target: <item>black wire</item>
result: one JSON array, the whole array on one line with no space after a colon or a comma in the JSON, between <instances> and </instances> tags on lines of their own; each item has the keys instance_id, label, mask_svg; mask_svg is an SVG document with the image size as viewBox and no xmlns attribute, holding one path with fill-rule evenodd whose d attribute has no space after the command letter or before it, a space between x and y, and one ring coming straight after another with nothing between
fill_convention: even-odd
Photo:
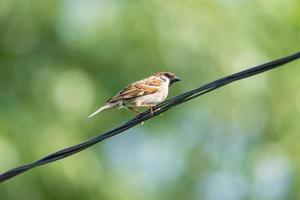
<instances>
[{"instance_id":1,"label":"black wire","mask_svg":"<svg viewBox=\"0 0 300 200\"><path fill-rule=\"evenodd\" d=\"M77 153L91 146L104 140L120 133L138 124L156 116L168 110L173 107L212 91L216 89L224 86L235 81L241 80L269 70L273 69L300 58L300 52L298 52L289 56L272 61L234 74L224 77L203 85L195 89L186 92L176 96L168 100L163 102L156 107L156 110L153 115L148 110L120 126L101 135L99 135L89 140L84 142L61 150L51 154L35 162L12 169L0 175L0 182L3 182L17 175L25 172L33 168L58 160L62 159Z\"/></svg>"}]
</instances>

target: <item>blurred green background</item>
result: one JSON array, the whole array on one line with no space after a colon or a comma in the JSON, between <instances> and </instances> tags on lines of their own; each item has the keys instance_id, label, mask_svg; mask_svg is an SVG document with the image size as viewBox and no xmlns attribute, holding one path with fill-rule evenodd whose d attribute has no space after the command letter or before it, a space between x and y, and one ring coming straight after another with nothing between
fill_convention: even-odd
<instances>
[{"instance_id":1,"label":"blurred green background","mask_svg":"<svg viewBox=\"0 0 300 200\"><path fill-rule=\"evenodd\" d=\"M173 1L149 0L138 1L128 0L1 0L0 6L0 172L38 159L62 148L81 142L111 129L132 118L132 114L124 110L113 110L102 113L90 120L85 119L88 115L128 83L148 76L158 71L172 71L184 80L172 86L170 97L215 79L279 57L285 56L300 50L300 1L266 0L200 0ZM16 177L0 185L0 199L7 200L71 199L156 200L175 199L231 200L254 199L267 200L300 199L300 92L300 62L296 61L279 69L238 82L175 108L161 116L146 122L69 158L33 170Z\"/></svg>"}]
</instances>

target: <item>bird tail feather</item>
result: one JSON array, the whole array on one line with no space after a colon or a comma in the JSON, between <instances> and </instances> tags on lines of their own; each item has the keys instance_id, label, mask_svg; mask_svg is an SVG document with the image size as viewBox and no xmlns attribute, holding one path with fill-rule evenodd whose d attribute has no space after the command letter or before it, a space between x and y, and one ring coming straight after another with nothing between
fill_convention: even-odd
<instances>
[{"instance_id":1,"label":"bird tail feather","mask_svg":"<svg viewBox=\"0 0 300 200\"><path fill-rule=\"evenodd\" d=\"M117 104L113 104L109 103L111 104L107 104L101 107L94 112L90 115L87 117L90 118L101 112L112 108L116 106L117 106Z\"/></svg>"}]
</instances>

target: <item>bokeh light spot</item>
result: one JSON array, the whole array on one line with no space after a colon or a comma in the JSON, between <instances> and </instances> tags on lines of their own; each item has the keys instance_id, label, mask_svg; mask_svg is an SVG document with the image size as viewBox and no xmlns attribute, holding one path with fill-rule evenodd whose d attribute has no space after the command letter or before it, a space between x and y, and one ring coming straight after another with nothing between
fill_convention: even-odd
<instances>
[{"instance_id":1,"label":"bokeh light spot","mask_svg":"<svg viewBox=\"0 0 300 200\"><path fill-rule=\"evenodd\" d=\"M57 105L62 111L69 112L77 113L84 112L90 108L94 96L94 92L93 87L87 75L81 71L77 70L72 70L63 73L57 77L56 85L54 91L54 99Z\"/></svg>"}]
</instances>

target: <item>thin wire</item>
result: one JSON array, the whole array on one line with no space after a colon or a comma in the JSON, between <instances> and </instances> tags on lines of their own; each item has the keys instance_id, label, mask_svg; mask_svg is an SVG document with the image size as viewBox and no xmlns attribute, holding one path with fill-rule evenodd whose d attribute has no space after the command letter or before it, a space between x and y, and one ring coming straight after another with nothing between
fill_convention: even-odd
<instances>
[{"instance_id":1,"label":"thin wire","mask_svg":"<svg viewBox=\"0 0 300 200\"><path fill-rule=\"evenodd\" d=\"M195 89L185 92L159 104L156 108L156 112L153 114L148 110L118 127L101 135L99 135L91 139L76 145L60 150L32 163L21 166L10 170L0 175L0 182L3 182L17 175L25 172L33 168L53 162L67 157L77 153L98 143L106 139L123 132L128 129L138 124L154 117L176 106L212 91L233 82L250 77L263 72L276 68L300 58L300 52L298 52L289 56L282 58L260 65L256 66L240 72L224 77L203 85Z\"/></svg>"}]
</instances>

